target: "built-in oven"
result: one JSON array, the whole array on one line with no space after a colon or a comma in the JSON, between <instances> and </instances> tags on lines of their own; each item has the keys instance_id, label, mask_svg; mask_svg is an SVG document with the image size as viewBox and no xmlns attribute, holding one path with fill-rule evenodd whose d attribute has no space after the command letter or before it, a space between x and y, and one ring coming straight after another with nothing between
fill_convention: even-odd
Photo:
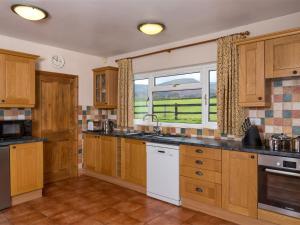
<instances>
[{"instance_id":1,"label":"built-in oven","mask_svg":"<svg viewBox=\"0 0 300 225\"><path fill-rule=\"evenodd\" d=\"M259 155L258 160L259 167L258 170L258 208L271 211L298 218L300 218L300 159L294 158L283 157L266 155Z\"/></svg>"},{"instance_id":2,"label":"built-in oven","mask_svg":"<svg viewBox=\"0 0 300 225\"><path fill-rule=\"evenodd\" d=\"M4 121L0 121L0 139L9 139L20 138L28 136L32 136L32 124L31 120L6 120Z\"/></svg>"}]
</instances>

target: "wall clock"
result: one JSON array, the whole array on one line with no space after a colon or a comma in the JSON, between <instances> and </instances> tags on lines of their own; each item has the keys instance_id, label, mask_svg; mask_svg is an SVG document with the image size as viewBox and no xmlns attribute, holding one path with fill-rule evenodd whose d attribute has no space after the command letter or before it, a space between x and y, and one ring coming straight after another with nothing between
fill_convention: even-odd
<instances>
[{"instance_id":1,"label":"wall clock","mask_svg":"<svg viewBox=\"0 0 300 225\"><path fill-rule=\"evenodd\" d=\"M58 68L63 68L65 64L65 61L63 57L58 55L55 55L51 57L51 63L53 67Z\"/></svg>"}]
</instances>

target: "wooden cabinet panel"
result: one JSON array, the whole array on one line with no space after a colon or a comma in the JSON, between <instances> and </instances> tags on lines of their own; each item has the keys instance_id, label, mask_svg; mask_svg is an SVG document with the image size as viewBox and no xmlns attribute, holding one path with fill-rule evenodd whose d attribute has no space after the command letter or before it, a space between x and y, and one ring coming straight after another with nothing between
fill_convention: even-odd
<instances>
[{"instance_id":1,"label":"wooden cabinet panel","mask_svg":"<svg viewBox=\"0 0 300 225\"><path fill-rule=\"evenodd\" d=\"M208 159L197 157L181 154L180 159L180 164L183 166L188 166L196 168L204 169L219 172L221 172L221 161L218 160Z\"/></svg>"},{"instance_id":2,"label":"wooden cabinet panel","mask_svg":"<svg viewBox=\"0 0 300 225\"><path fill-rule=\"evenodd\" d=\"M289 77L292 76L300 76L300 34L299 34L268 40L265 43L265 49L266 77L269 78Z\"/></svg>"},{"instance_id":3,"label":"wooden cabinet panel","mask_svg":"<svg viewBox=\"0 0 300 225\"><path fill-rule=\"evenodd\" d=\"M263 41L242 45L239 46L239 53L240 57L239 68L239 77L240 75L239 84L239 105L247 107L261 107L270 104L270 99L266 97L265 90L266 92L266 87L264 65L264 41Z\"/></svg>"},{"instance_id":4,"label":"wooden cabinet panel","mask_svg":"<svg viewBox=\"0 0 300 225\"><path fill-rule=\"evenodd\" d=\"M181 166L180 169L180 175L183 176L192 178L204 181L221 184L221 173L207 170L196 168L191 167L187 166Z\"/></svg>"},{"instance_id":5,"label":"wooden cabinet panel","mask_svg":"<svg viewBox=\"0 0 300 225\"><path fill-rule=\"evenodd\" d=\"M146 145L144 141L123 138L121 142L121 178L127 181L144 187L146 186Z\"/></svg>"},{"instance_id":6,"label":"wooden cabinet panel","mask_svg":"<svg viewBox=\"0 0 300 225\"><path fill-rule=\"evenodd\" d=\"M10 147L10 161L11 183L11 195L14 196L43 188L43 142L38 142L36 143L32 143L12 145Z\"/></svg>"},{"instance_id":7,"label":"wooden cabinet panel","mask_svg":"<svg viewBox=\"0 0 300 225\"><path fill-rule=\"evenodd\" d=\"M257 218L257 155L253 153L249 153L229 151L223 150L222 153L222 207L227 210L247 216Z\"/></svg>"},{"instance_id":8,"label":"wooden cabinet panel","mask_svg":"<svg viewBox=\"0 0 300 225\"><path fill-rule=\"evenodd\" d=\"M34 107L35 101L35 63L37 56L31 56L24 54L13 52L7 51L8 54L5 54L5 50L4 53L0 54L0 89L1 87L0 96L0 107ZM0 52L4 52L1 49Z\"/></svg>"},{"instance_id":9,"label":"wooden cabinet panel","mask_svg":"<svg viewBox=\"0 0 300 225\"><path fill-rule=\"evenodd\" d=\"M180 149L181 154L188 155L186 156L199 157L204 158L217 160L221 160L221 149L208 148L200 146L192 146L186 145L182 145L181 144Z\"/></svg>"},{"instance_id":10,"label":"wooden cabinet panel","mask_svg":"<svg viewBox=\"0 0 300 225\"><path fill-rule=\"evenodd\" d=\"M190 199L196 201L197 201L208 204L221 207L221 185L219 184L203 181L202 181L181 176L180 180L181 196L184 198Z\"/></svg>"},{"instance_id":11,"label":"wooden cabinet panel","mask_svg":"<svg viewBox=\"0 0 300 225\"><path fill-rule=\"evenodd\" d=\"M109 109L117 108L118 84L118 68L112 67L105 67L101 68L98 68L93 70L94 74L94 106L98 108L105 108L103 109L111 108Z\"/></svg>"},{"instance_id":12,"label":"wooden cabinet panel","mask_svg":"<svg viewBox=\"0 0 300 225\"><path fill-rule=\"evenodd\" d=\"M109 176L116 176L116 163L117 139L114 137L105 136L101 136L98 140L99 143L97 143L100 147L101 148L96 151L96 172Z\"/></svg>"},{"instance_id":13,"label":"wooden cabinet panel","mask_svg":"<svg viewBox=\"0 0 300 225\"><path fill-rule=\"evenodd\" d=\"M96 154L100 154L96 152L100 152L100 142L97 140L100 140L98 136L86 134L85 133L84 140L83 158L84 162L83 165L85 169L88 169L94 171L96 170Z\"/></svg>"}]
</instances>

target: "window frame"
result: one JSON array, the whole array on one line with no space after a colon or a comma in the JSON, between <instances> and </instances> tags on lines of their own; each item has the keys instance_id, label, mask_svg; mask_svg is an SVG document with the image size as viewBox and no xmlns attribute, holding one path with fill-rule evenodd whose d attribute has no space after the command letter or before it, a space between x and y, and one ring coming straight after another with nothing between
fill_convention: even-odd
<instances>
[{"instance_id":1,"label":"window frame","mask_svg":"<svg viewBox=\"0 0 300 225\"><path fill-rule=\"evenodd\" d=\"M173 123L163 122L159 122L159 125L165 127L188 128L193 128L200 129L204 128L217 129L217 122L209 121L209 70L217 70L215 61L214 63L203 64L195 66L172 69L142 73L134 74L134 80L148 79L148 94L150 106L148 108L148 113L152 115L152 100L153 102L152 92L161 91L185 90L190 89L202 89L202 124ZM195 73L200 71L200 83L183 84L175 85L169 85L155 86L155 78L160 77L179 75L189 73ZM134 119L134 125L155 126L157 122L152 122L152 118L148 117L144 122L142 119Z\"/></svg>"}]
</instances>

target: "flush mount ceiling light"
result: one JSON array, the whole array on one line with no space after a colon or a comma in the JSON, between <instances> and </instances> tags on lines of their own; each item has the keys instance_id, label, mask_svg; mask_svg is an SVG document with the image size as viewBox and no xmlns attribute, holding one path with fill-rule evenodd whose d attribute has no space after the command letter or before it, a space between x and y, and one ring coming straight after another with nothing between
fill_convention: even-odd
<instances>
[{"instance_id":1,"label":"flush mount ceiling light","mask_svg":"<svg viewBox=\"0 0 300 225\"><path fill-rule=\"evenodd\" d=\"M165 28L166 27L162 24L158 23L143 23L138 26L138 30L148 35L155 35L161 33Z\"/></svg>"},{"instance_id":2,"label":"flush mount ceiling light","mask_svg":"<svg viewBox=\"0 0 300 225\"><path fill-rule=\"evenodd\" d=\"M25 19L35 21L41 20L47 18L48 14L46 11L34 6L24 5L19 4L11 6L11 10L18 15Z\"/></svg>"}]
</instances>

